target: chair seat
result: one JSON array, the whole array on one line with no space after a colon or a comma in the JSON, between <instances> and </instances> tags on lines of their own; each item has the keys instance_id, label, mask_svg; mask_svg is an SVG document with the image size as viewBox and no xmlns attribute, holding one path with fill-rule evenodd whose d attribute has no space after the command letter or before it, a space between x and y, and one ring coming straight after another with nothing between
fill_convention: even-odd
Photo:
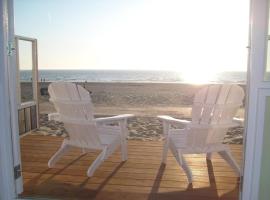
<instances>
[{"instance_id":1,"label":"chair seat","mask_svg":"<svg viewBox=\"0 0 270 200\"><path fill-rule=\"evenodd\" d=\"M170 142L171 143L177 148L185 148L186 146L186 138L187 140L186 130L184 129L171 129L170 131L169 129L170 138L169 136Z\"/></svg>"},{"instance_id":2,"label":"chair seat","mask_svg":"<svg viewBox=\"0 0 270 200\"><path fill-rule=\"evenodd\" d=\"M115 144L116 142L120 143L119 140L121 135L121 131L119 127L109 126L99 126L98 129L100 134L99 135L100 140L102 145L106 145Z\"/></svg>"},{"instance_id":3,"label":"chair seat","mask_svg":"<svg viewBox=\"0 0 270 200\"><path fill-rule=\"evenodd\" d=\"M227 149L227 145L219 143L210 144L201 146L188 146L187 143L187 137L188 131L185 130L187 129L172 129L168 132L170 132L170 142L177 150L183 154L190 154L215 152L223 151Z\"/></svg>"},{"instance_id":4,"label":"chair seat","mask_svg":"<svg viewBox=\"0 0 270 200\"><path fill-rule=\"evenodd\" d=\"M73 146L85 148L94 150L95 149L100 149L104 147L105 146L109 146L116 145L120 144L121 135L121 131L120 128L111 126L100 126L98 127L97 127L99 132L99 136L98 134L100 140L101 146L99 146L93 147L95 146L90 147L88 146L87 141L82 141L81 139L77 140L72 140L68 138L65 139L65 143L70 145Z\"/></svg>"}]
</instances>

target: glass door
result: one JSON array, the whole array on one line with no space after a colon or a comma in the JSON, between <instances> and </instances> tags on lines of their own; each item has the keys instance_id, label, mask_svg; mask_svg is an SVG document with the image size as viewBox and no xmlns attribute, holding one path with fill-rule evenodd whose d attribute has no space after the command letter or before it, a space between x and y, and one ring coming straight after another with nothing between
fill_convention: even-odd
<instances>
[{"instance_id":1,"label":"glass door","mask_svg":"<svg viewBox=\"0 0 270 200\"><path fill-rule=\"evenodd\" d=\"M15 40L17 52L16 51L17 67L18 72L17 75L17 89L18 109L19 127L19 131L20 135L30 131L39 127L39 120L38 97L38 75L37 52L37 41L36 39L20 36L16 36Z\"/></svg>"},{"instance_id":2,"label":"glass door","mask_svg":"<svg viewBox=\"0 0 270 200\"><path fill-rule=\"evenodd\" d=\"M270 34L269 25L269 0L252 0L251 3L250 38L250 45L248 83L248 95L247 110L248 116L246 122L246 137L245 154L244 177L242 199L247 200L259 199L262 200L268 200L270 195L269 185L270 183L270 172L269 174L270 164L269 154L270 148L270 128L269 124L270 116L270 44L269 36Z\"/></svg>"}]
</instances>

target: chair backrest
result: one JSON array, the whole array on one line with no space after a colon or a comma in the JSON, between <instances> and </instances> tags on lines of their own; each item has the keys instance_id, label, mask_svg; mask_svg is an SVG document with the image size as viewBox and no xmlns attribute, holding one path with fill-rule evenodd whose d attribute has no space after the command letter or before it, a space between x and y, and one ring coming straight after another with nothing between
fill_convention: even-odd
<instances>
[{"instance_id":1,"label":"chair backrest","mask_svg":"<svg viewBox=\"0 0 270 200\"><path fill-rule=\"evenodd\" d=\"M93 106L89 92L85 89L79 85L73 84L75 83L63 82L54 82L49 85L48 90L50 97L50 101L54 103L54 104L57 111L58 113L60 108L59 106L61 106L61 114L65 117L77 119L93 120Z\"/></svg>"},{"instance_id":2,"label":"chair backrest","mask_svg":"<svg viewBox=\"0 0 270 200\"><path fill-rule=\"evenodd\" d=\"M101 145L96 125L93 120L93 106L89 92L85 89L79 85L73 83L65 82L56 82L50 84L48 90L50 96L50 100L54 105L56 109L60 116L60 120L63 121L65 129L68 133L69 139L73 144L78 146L87 148L100 149Z\"/></svg>"},{"instance_id":3,"label":"chair backrest","mask_svg":"<svg viewBox=\"0 0 270 200\"><path fill-rule=\"evenodd\" d=\"M212 143L218 143L222 142L227 131L229 126L233 124L233 119L239 107L242 105L244 97L244 93L243 89L239 86L234 84L226 84L222 85L211 85L204 87L196 94L193 102L192 113L192 122L190 128L190 133L188 137L188 144L191 145L198 146L207 144Z\"/></svg>"}]
</instances>

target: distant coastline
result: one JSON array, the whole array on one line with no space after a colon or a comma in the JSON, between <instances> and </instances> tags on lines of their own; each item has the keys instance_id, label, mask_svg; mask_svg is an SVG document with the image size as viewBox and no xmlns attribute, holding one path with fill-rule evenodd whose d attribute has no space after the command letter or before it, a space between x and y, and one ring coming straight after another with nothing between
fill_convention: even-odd
<instances>
[{"instance_id":1,"label":"distant coastline","mask_svg":"<svg viewBox=\"0 0 270 200\"><path fill-rule=\"evenodd\" d=\"M146 83L188 83L180 72L170 71L155 71L117 70L39 70L39 81L46 82L59 81L84 82L122 82L139 83L137 82ZM229 82L241 84L246 84L246 72L235 72L221 72L217 73L210 79L208 83L225 83ZM22 82L27 82L31 81L31 74L32 74L30 70L21 70L20 74Z\"/></svg>"}]
</instances>

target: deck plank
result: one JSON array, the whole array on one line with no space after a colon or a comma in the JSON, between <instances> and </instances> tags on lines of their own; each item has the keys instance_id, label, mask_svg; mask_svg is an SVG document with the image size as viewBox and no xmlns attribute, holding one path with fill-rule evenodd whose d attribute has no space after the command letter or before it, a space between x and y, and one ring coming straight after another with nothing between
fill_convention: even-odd
<instances>
[{"instance_id":1,"label":"deck plank","mask_svg":"<svg viewBox=\"0 0 270 200\"><path fill-rule=\"evenodd\" d=\"M192 185L188 185L186 176L183 171L177 164L173 156L169 153L167 165L161 165L162 143L157 141L128 141L129 160L124 163L120 163L120 151L114 153L109 159L105 161L91 178L86 176L86 170L99 152L91 152L86 155L82 155L80 150L73 149L59 161L53 169L47 168L47 163L49 159L61 144L63 138L50 136L27 135L21 139L22 168L23 172L24 190L23 197L44 197L58 199L102 199L114 200L129 199L133 200L191 199L206 200L223 199L234 200L238 199L239 191L239 180L225 161L221 159L218 155L214 155L212 162L206 162L204 155L190 155L186 157L194 176L194 181ZM230 145L234 156L239 164L242 162L242 145Z\"/></svg>"}]
</instances>

